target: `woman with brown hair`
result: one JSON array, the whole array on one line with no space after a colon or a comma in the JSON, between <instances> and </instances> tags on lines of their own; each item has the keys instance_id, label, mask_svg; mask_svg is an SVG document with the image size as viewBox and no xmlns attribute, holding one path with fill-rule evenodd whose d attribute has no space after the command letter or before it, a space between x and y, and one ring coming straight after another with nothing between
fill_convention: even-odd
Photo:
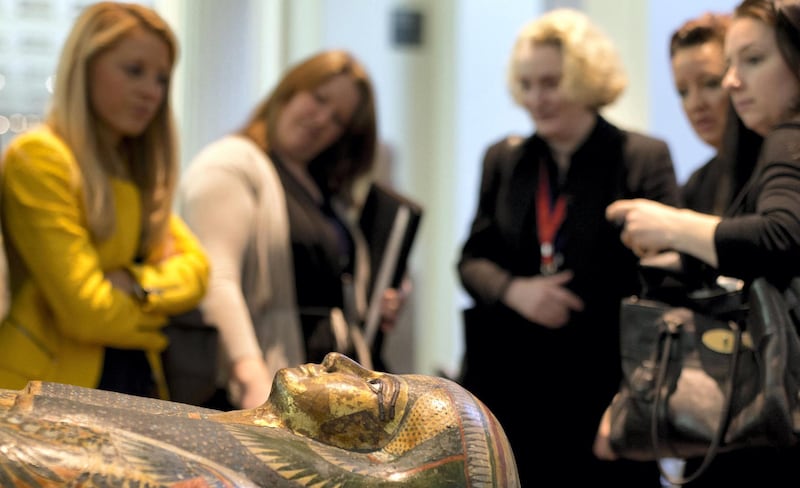
<instances>
[{"instance_id":1,"label":"woman with brown hair","mask_svg":"<svg viewBox=\"0 0 800 488\"><path fill-rule=\"evenodd\" d=\"M800 156L796 150L800 130L800 3L796 0L744 0L736 8L725 38L724 53L727 67L722 84L731 97L734 108L746 127L764 138L754 170L723 216L672 207L644 199L625 199L614 202L606 210L607 219L623 225L621 241L641 257L652 257L668 251L675 251L698 262L717 275L741 279L747 287L755 278L764 277L779 288L785 287L790 279L800 275ZM793 486L797 484L797 463L800 458L800 448L754 447L722 454L698 480L688 486ZM610 459L615 456L604 440L604 430L602 424L598 454Z\"/></svg>"},{"instance_id":2,"label":"woman with brown hair","mask_svg":"<svg viewBox=\"0 0 800 488\"><path fill-rule=\"evenodd\" d=\"M201 306L205 319L220 329L223 354L219 408L252 408L266 401L274 373L282 367L320 360L330 351L351 352L368 366L370 358L355 324L365 311L368 251L355 222L354 184L371 170L374 161L377 136L374 94L371 82L363 66L347 52L332 49L313 56L290 68L240 131L210 144L193 159L182 182L181 203L183 215L210 255L213 267L209 293ZM391 290L392 306L387 302L387 320L393 320L399 295Z\"/></svg>"},{"instance_id":3,"label":"woman with brown hair","mask_svg":"<svg viewBox=\"0 0 800 488\"><path fill-rule=\"evenodd\" d=\"M714 156L692 173L682 188L682 202L685 207L701 212L722 214L751 175L763 138L745 126L732 108L729 95L722 85L726 67L723 49L727 29L731 19L731 15L706 13L681 25L671 36L669 48L673 79L685 115L696 135L704 142L716 151Z\"/></svg>"}]
</instances>

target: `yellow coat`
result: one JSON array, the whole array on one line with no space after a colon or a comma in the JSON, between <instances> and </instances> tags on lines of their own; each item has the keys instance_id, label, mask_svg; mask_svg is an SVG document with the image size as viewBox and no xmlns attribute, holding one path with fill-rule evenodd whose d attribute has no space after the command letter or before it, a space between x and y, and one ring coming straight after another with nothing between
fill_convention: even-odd
<instances>
[{"instance_id":1,"label":"yellow coat","mask_svg":"<svg viewBox=\"0 0 800 488\"><path fill-rule=\"evenodd\" d=\"M135 264L141 225L141 203L137 186L124 180L112 179L117 224L113 236L102 242L95 242L89 231L80 186L73 183L79 170L72 152L55 134L44 128L15 137L6 153L1 182L1 216L6 252L9 262L10 308L0 327L0 388L20 389L32 378L95 388L100 379L105 347L146 350L162 396L167 397L159 355L168 343L161 330L169 315L185 311L197 305L205 293L209 275L209 263L198 241L176 214L171 217L170 231L174 239L175 255L157 264ZM121 268L129 269L145 289L158 290L143 304L128 294L113 287L103 273Z\"/></svg>"}]
</instances>

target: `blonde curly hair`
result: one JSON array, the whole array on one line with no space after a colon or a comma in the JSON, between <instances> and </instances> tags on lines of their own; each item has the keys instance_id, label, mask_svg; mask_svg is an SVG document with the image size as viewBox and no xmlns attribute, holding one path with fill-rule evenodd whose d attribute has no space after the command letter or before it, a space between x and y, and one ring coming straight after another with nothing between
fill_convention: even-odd
<instances>
[{"instance_id":1,"label":"blonde curly hair","mask_svg":"<svg viewBox=\"0 0 800 488\"><path fill-rule=\"evenodd\" d=\"M563 57L563 77L560 83L560 88L567 97L592 109L597 110L615 101L627 86L627 78L617 51L610 39L581 12L573 9L563 8L552 10L523 26L516 39L509 64L507 81L512 96L516 103L521 105L522 91L516 62L523 48L532 45L550 45L560 47Z\"/></svg>"}]
</instances>

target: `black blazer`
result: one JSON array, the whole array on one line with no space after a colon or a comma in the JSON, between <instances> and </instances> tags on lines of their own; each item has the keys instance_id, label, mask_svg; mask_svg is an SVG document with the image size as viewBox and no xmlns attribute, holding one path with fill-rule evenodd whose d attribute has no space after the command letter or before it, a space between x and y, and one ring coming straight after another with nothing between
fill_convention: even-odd
<instances>
[{"instance_id":1,"label":"black blazer","mask_svg":"<svg viewBox=\"0 0 800 488\"><path fill-rule=\"evenodd\" d=\"M568 199L567 215L557 241L565 259L562 268L575 271L572 287L585 301L615 274L622 270L624 276L612 297L635 289L635 257L619 241L619 229L604 218L605 207L617 198L648 198L673 205L678 203L679 193L669 149L663 141L634 132L620 130L599 116L598 123L585 142L574 154L567 174L561 178L560 190ZM494 304L499 300L512 276L531 276L539 273L540 254L535 211L535 199L538 180L538 162L543 159L549 166L551 176L557 171L548 147L544 140L534 135L527 139L507 138L490 146L485 154L478 206L469 235L463 246L458 265L458 272L464 287L478 304Z\"/></svg>"},{"instance_id":2,"label":"black blazer","mask_svg":"<svg viewBox=\"0 0 800 488\"><path fill-rule=\"evenodd\" d=\"M585 302L584 311L573 314L565 327L554 330L532 324L502 303L500 299L512 277L537 275L540 267L540 254L536 223L535 201L538 179L538 162L543 159L550 167L550 175L556 176L555 163L545 142L535 135L527 139L507 138L489 147L485 154L478 206L469 236L463 246L458 264L460 281L482 311L480 321L491 323L466 326L465 381L470 381L478 370L483 377L491 377L493 369L531 361L535 364L557 364L566 349L593 363L592 375L598 374L608 391L615 390L619 382L618 321L620 300L639 291L638 258L620 242L618 226L605 219L605 207L618 198L649 198L673 205L678 203L679 191L669 150L664 142L638 133L621 130L599 117L598 123L585 142L573 155L569 169L558 187L568 200L566 217L556 240L556 246L563 255L562 269L571 269L575 276L567 286Z\"/></svg>"},{"instance_id":3,"label":"black blazer","mask_svg":"<svg viewBox=\"0 0 800 488\"><path fill-rule=\"evenodd\" d=\"M800 116L792 122L780 125L771 131L764 140L759 158L752 176L730 210L717 227L714 238L718 257L718 271L724 275L737 277L748 281L763 274L778 282L800 274Z\"/></svg>"},{"instance_id":4,"label":"black blazer","mask_svg":"<svg viewBox=\"0 0 800 488\"><path fill-rule=\"evenodd\" d=\"M532 446L540 440L551 447L555 439L566 438L572 447L566 455L580 467L585 466L600 417L616 391L622 378L619 351L619 300L639 290L638 258L620 242L618 226L605 220L605 207L618 198L646 197L671 204L678 204L678 188L668 147L663 141L616 128L600 117L594 129L572 158L566 175L558 175L547 143L535 135L525 140L510 137L490 146L485 154L478 206L469 236L463 246L457 268L462 283L477 304L464 313L465 352L460 382L491 408L507 432L519 464L535 462ZM567 286L584 300L584 311L571 314L570 321L562 328L552 329L531 323L499 301L512 276L533 276L539 273L540 259L535 206L540 160L546 163L554 183L567 200L566 218L556 238L556 247L565 257L561 268L573 270L574 278ZM534 401L522 401L519 392L531 392ZM653 466L652 480L657 483L657 473Z\"/></svg>"}]
</instances>

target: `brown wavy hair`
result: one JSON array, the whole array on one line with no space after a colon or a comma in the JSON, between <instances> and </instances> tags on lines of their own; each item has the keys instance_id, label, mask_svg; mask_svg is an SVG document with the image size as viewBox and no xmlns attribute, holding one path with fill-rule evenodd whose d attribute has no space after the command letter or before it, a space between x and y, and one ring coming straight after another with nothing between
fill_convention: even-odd
<instances>
[{"instance_id":1,"label":"brown wavy hair","mask_svg":"<svg viewBox=\"0 0 800 488\"><path fill-rule=\"evenodd\" d=\"M731 20L731 15L709 12L698 17L688 20L677 29L672 35L670 39L669 52L671 59L680 49L698 46L710 42L715 42L722 46L724 46L725 36Z\"/></svg>"},{"instance_id":2,"label":"brown wavy hair","mask_svg":"<svg viewBox=\"0 0 800 488\"><path fill-rule=\"evenodd\" d=\"M255 142L262 150L269 153L274 143L278 117L285 106L297 93L315 89L337 75L345 74L353 80L360 94L360 102L349 124L339 139L315 158L309 165L309 170L323 187L323 191L350 199L354 183L360 176L369 172L374 164L377 139L375 100L371 81L364 67L350 53L340 50L329 50L317 54L290 68L269 95L256 107L251 116L239 133Z\"/></svg>"}]
</instances>

